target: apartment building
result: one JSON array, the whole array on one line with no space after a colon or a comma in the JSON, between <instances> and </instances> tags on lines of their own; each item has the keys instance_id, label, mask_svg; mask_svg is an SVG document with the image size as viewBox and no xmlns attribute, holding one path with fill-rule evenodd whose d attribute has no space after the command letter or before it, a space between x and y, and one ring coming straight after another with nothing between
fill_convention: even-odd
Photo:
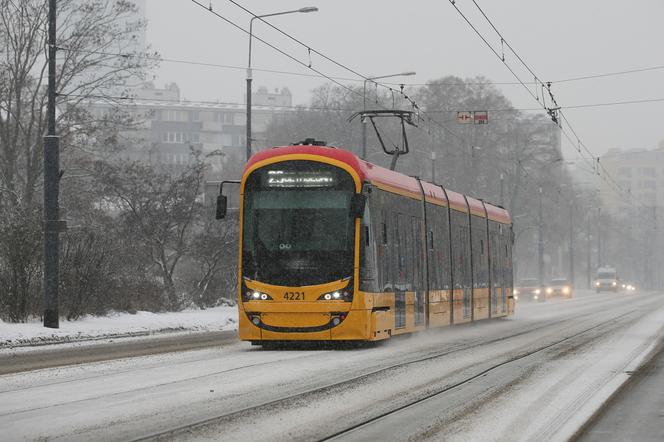
<instances>
[{"instance_id":1,"label":"apartment building","mask_svg":"<svg viewBox=\"0 0 664 442\"><path fill-rule=\"evenodd\" d=\"M617 186L624 191L623 196L612 189L611 181L603 180L600 190L603 206L610 211L624 211L630 207L630 202L626 201L625 195L630 195L631 204L647 207L664 207L664 139L655 150L628 150L612 149L599 159L601 163L615 181Z\"/></svg>"},{"instance_id":2,"label":"apartment building","mask_svg":"<svg viewBox=\"0 0 664 442\"><path fill-rule=\"evenodd\" d=\"M236 178L241 171L237 166L244 164L246 144L246 105L242 104L210 101L203 102L189 101L182 98L179 87L174 82L160 89L148 82L141 88L132 90L134 97L125 109L141 124L123 133L126 147L122 154L127 158L175 169L187 164L192 147L205 155L216 154L207 158L210 165L207 178L211 180ZM252 97L252 131L254 140L266 139L265 132L274 117L292 109L292 97L287 88L268 93L267 88L261 87ZM90 102L89 107L93 114L100 116L112 109L110 104L102 102ZM255 151L264 148L259 141L254 141Z\"/></svg>"}]
</instances>

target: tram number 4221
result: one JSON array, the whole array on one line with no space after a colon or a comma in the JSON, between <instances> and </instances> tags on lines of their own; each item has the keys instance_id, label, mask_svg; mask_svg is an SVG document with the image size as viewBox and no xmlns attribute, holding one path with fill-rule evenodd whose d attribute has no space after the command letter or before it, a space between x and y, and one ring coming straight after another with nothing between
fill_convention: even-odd
<instances>
[{"instance_id":1,"label":"tram number 4221","mask_svg":"<svg viewBox=\"0 0 664 442\"><path fill-rule=\"evenodd\" d=\"M282 297L286 300L304 300L304 292L285 292L284 296Z\"/></svg>"}]
</instances>

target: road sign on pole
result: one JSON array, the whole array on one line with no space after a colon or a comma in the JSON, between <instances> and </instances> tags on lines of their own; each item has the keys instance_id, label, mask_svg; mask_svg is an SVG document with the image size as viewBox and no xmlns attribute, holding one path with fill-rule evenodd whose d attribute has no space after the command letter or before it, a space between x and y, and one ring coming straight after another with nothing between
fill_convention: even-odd
<instances>
[{"instance_id":1,"label":"road sign on pole","mask_svg":"<svg viewBox=\"0 0 664 442\"><path fill-rule=\"evenodd\" d=\"M459 111L461 112L457 112L457 122L461 124L469 124L473 122L473 113L468 111Z\"/></svg>"},{"instance_id":2,"label":"road sign on pole","mask_svg":"<svg viewBox=\"0 0 664 442\"><path fill-rule=\"evenodd\" d=\"M474 111L473 114L473 118L474 124L488 124L488 111Z\"/></svg>"}]
</instances>

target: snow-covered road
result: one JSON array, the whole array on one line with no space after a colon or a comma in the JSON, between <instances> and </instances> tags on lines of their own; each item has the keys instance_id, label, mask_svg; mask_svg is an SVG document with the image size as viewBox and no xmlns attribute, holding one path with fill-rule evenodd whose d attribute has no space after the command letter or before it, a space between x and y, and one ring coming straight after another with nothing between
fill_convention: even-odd
<instances>
[{"instance_id":1,"label":"snow-covered road","mask_svg":"<svg viewBox=\"0 0 664 442\"><path fill-rule=\"evenodd\" d=\"M197 440L317 440L335 436L343 440L447 439L452 440L541 440L563 438L571 433L625 372L664 332L664 293L608 294L581 293L574 299L519 306L515 318L453 328L397 339L377 347L346 350L296 350L268 351L242 343L211 349L127 359L0 376L0 426L5 440L130 440L148 436Z\"/></svg>"}]
</instances>

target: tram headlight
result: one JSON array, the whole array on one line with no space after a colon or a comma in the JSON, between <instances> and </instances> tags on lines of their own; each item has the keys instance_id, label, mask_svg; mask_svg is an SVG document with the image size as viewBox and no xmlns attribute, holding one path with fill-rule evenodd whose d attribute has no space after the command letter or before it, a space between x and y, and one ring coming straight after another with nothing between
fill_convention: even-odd
<instances>
[{"instance_id":1,"label":"tram headlight","mask_svg":"<svg viewBox=\"0 0 664 442\"><path fill-rule=\"evenodd\" d=\"M546 290L546 294L551 294L553 293L553 289L550 287L549 286Z\"/></svg>"},{"instance_id":2,"label":"tram headlight","mask_svg":"<svg viewBox=\"0 0 664 442\"><path fill-rule=\"evenodd\" d=\"M570 292L570 288L566 286L562 289L563 294L569 294Z\"/></svg>"},{"instance_id":3,"label":"tram headlight","mask_svg":"<svg viewBox=\"0 0 664 442\"><path fill-rule=\"evenodd\" d=\"M598 288L600 286L600 282L598 281L597 280L595 284Z\"/></svg>"},{"instance_id":4,"label":"tram headlight","mask_svg":"<svg viewBox=\"0 0 664 442\"><path fill-rule=\"evenodd\" d=\"M518 295L520 293L519 290L516 289L513 291L514 295Z\"/></svg>"},{"instance_id":5,"label":"tram headlight","mask_svg":"<svg viewBox=\"0 0 664 442\"><path fill-rule=\"evenodd\" d=\"M613 281L612 284L612 286L615 286L613 287L617 286L617 282L615 281Z\"/></svg>"},{"instance_id":6,"label":"tram headlight","mask_svg":"<svg viewBox=\"0 0 664 442\"><path fill-rule=\"evenodd\" d=\"M262 292L258 290L254 290L247 288L243 283L242 292L242 300L246 302L249 301L259 301L274 300L269 294Z\"/></svg>"},{"instance_id":7,"label":"tram headlight","mask_svg":"<svg viewBox=\"0 0 664 442\"><path fill-rule=\"evenodd\" d=\"M541 292L541 290L539 289L537 289L534 291L535 295L539 295Z\"/></svg>"},{"instance_id":8,"label":"tram headlight","mask_svg":"<svg viewBox=\"0 0 664 442\"><path fill-rule=\"evenodd\" d=\"M346 288L341 289L325 293L319 296L317 300L334 301L343 301L348 302L352 301L353 297L352 288L352 282L350 282Z\"/></svg>"}]
</instances>

